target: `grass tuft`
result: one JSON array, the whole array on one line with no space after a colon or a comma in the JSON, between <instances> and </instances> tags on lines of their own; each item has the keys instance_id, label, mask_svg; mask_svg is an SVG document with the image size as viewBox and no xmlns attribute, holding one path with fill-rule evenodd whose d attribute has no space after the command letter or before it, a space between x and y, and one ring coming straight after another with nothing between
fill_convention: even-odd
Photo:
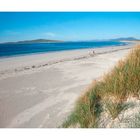
<instances>
[{"instance_id":1,"label":"grass tuft","mask_svg":"<svg viewBox=\"0 0 140 140\"><path fill-rule=\"evenodd\" d=\"M111 72L105 75L102 81L95 81L85 94L78 100L74 110L73 112L63 124L63 127L80 127L85 128L94 127L98 127L99 120L101 112L107 110L112 117L112 119L114 119L127 107L124 105L124 101L126 101L129 96L135 96L139 98L140 94L140 45L138 45L138 46L131 50L130 54L126 57L127 58L118 62L118 63Z\"/></svg>"}]
</instances>

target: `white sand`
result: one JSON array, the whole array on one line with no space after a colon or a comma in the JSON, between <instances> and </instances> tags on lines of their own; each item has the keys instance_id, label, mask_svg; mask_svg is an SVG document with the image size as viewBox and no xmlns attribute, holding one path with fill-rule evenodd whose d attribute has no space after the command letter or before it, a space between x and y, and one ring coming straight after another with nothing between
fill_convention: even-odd
<instances>
[{"instance_id":1,"label":"white sand","mask_svg":"<svg viewBox=\"0 0 140 140\"><path fill-rule=\"evenodd\" d=\"M50 53L34 55L0 59L0 123L0 127L58 127L64 120L68 115L72 109L76 100L80 96L87 86L89 84L95 79L99 78L101 76L112 68L118 60L124 57L132 46L120 46L116 47L112 47L97 49L93 49L97 53L94 57L89 55L92 49L88 49Z\"/></svg>"}]
</instances>

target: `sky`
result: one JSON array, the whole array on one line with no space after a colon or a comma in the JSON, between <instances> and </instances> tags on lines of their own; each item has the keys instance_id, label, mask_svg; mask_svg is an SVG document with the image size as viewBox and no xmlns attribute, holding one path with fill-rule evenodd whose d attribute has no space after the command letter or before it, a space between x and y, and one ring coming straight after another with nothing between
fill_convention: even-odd
<instances>
[{"instance_id":1,"label":"sky","mask_svg":"<svg viewBox=\"0 0 140 140\"><path fill-rule=\"evenodd\" d=\"M15 41L23 40L38 39L42 38L45 39L54 39L68 41L91 40L100 39L98 40L105 39L109 39L121 37L134 37L140 39L140 12L105 12L0 12L0 42Z\"/></svg>"}]
</instances>

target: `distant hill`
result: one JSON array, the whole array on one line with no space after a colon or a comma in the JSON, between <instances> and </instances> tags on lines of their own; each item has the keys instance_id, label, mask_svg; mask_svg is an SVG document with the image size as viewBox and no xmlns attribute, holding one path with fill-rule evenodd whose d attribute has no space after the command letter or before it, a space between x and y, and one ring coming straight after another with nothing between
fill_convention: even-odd
<instances>
[{"instance_id":1,"label":"distant hill","mask_svg":"<svg viewBox=\"0 0 140 140\"><path fill-rule=\"evenodd\" d=\"M54 43L65 42L61 40L57 40L45 39L35 39L33 40L27 40L14 42L10 42L0 43L3 44L21 44L36 43ZM123 37L121 38L110 39L107 41L140 41L140 39L137 39L133 37ZM87 40L90 41L104 41L102 40Z\"/></svg>"},{"instance_id":2,"label":"distant hill","mask_svg":"<svg viewBox=\"0 0 140 140\"><path fill-rule=\"evenodd\" d=\"M44 39L36 39L34 40L27 40L14 42L6 42L2 44L20 44L33 43L51 43L60 42L64 42L60 40L56 40Z\"/></svg>"},{"instance_id":3,"label":"distant hill","mask_svg":"<svg viewBox=\"0 0 140 140\"><path fill-rule=\"evenodd\" d=\"M122 38L124 37L120 38L112 39L110 40L117 41L137 41L140 40L133 37L128 37L124 38L126 37Z\"/></svg>"},{"instance_id":4,"label":"distant hill","mask_svg":"<svg viewBox=\"0 0 140 140\"><path fill-rule=\"evenodd\" d=\"M139 39L132 37L119 37L121 38L108 39L100 39L86 40L81 40L81 42L85 42L86 41L90 42L93 41L98 41L96 42L101 41L140 41L140 39Z\"/></svg>"}]
</instances>

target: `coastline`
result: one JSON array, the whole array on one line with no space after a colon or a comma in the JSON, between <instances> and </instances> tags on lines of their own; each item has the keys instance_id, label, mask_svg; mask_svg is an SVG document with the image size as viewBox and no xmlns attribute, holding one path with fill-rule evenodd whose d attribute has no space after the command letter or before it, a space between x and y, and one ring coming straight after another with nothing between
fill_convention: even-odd
<instances>
[{"instance_id":1,"label":"coastline","mask_svg":"<svg viewBox=\"0 0 140 140\"><path fill-rule=\"evenodd\" d=\"M65 51L69 51L83 49L90 49L106 47L120 46L125 45L131 44L129 41L129 44L126 40L126 42L116 41L117 42L109 41L100 41L96 42L96 41L89 42L83 41L79 42L75 41L77 42L66 42L61 44L57 43L24 43L26 44L22 43L21 44L15 43L16 44L12 43L10 45L10 43L6 45L7 44L0 44L0 50L1 50L0 54L0 58L17 57L29 55L48 53L55 52ZM54 45L51 45L52 44Z\"/></svg>"},{"instance_id":2,"label":"coastline","mask_svg":"<svg viewBox=\"0 0 140 140\"><path fill-rule=\"evenodd\" d=\"M96 55L90 56L89 54L94 50L88 49L59 52L26 56L8 58L0 59L0 112L2 112L0 116L0 127L20 127L24 128L26 127L30 128L35 127L56 127L60 126L72 110L77 99L83 92L92 81L96 80L106 73L115 65L117 61L124 58L132 47L133 45L128 46L120 46L99 48L94 49Z\"/></svg>"},{"instance_id":3,"label":"coastline","mask_svg":"<svg viewBox=\"0 0 140 140\"><path fill-rule=\"evenodd\" d=\"M4 77L5 79L4 75L7 74L10 76L9 74L11 73L11 74L25 71L30 70L34 70L43 67L59 63L67 61L71 61L75 60L84 59L88 58L93 57L96 55L105 54L105 53L109 53L121 50L130 49L132 45L126 45L124 46L113 46L97 48L85 49L80 49L63 51L53 52L43 53L26 55L16 56L1 58L0 61L0 79ZM94 50L95 54L91 54Z\"/></svg>"}]
</instances>

